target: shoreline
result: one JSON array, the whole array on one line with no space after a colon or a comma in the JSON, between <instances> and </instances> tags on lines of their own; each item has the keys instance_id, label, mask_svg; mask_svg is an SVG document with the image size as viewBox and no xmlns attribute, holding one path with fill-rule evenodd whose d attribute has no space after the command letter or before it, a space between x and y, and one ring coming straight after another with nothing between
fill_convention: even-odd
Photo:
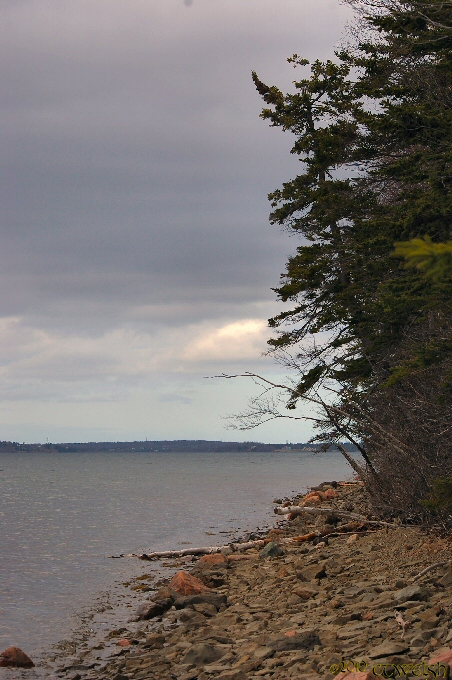
<instances>
[{"instance_id":1,"label":"shoreline","mask_svg":"<svg viewBox=\"0 0 452 680\"><path fill-rule=\"evenodd\" d=\"M371 528L357 525L353 531L341 534L341 520L334 525L334 509L367 513L366 494L361 485L357 483L333 489L320 485L327 494L318 491L320 506L331 508L331 515L278 520L268 533L265 553L253 547L239 554L227 549L217 555L166 560L160 563L143 562L143 574L122 585L129 590L122 597L125 602L124 610L130 616L146 596L148 605L167 596L167 601L160 614L148 619L121 624L112 612L117 629L104 627L96 645L87 642L56 654L52 664L38 666L36 673L47 672L47 677L75 680L214 680L303 679L307 680L375 677L374 667L406 665L407 677L413 677L414 665L429 661L442 653L452 664L452 630L452 572L448 566L439 567L415 581L414 577L431 564L450 561L450 541L427 534L417 527ZM177 569L198 580L207 588L196 600L182 602L181 594L167 588L171 576ZM346 676L340 672L345 662L362 672ZM312 491L309 498L298 496L291 502L314 504ZM340 535L319 536L326 528ZM312 538L294 542L292 538L299 535ZM445 677L431 672L429 677ZM212 601L212 592L220 598ZM89 625L96 625L94 616Z\"/></svg>"}]
</instances>

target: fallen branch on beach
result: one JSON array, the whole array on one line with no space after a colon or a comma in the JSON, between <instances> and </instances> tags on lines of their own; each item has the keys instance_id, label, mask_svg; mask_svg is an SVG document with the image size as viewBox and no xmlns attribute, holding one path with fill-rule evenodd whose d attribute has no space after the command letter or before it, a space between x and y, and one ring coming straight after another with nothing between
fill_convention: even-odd
<instances>
[{"instance_id":1,"label":"fallen branch on beach","mask_svg":"<svg viewBox=\"0 0 452 680\"><path fill-rule=\"evenodd\" d=\"M264 547L272 539L258 539L260 540L250 541L242 543L233 543L221 546L214 546L193 548L178 550L144 553L140 555L134 554L126 555L129 557L137 557L143 560L149 560L169 558L177 558L187 556L192 556L212 554L218 554L224 549L231 549L234 553L252 548L257 548Z\"/></svg>"},{"instance_id":2,"label":"fallen branch on beach","mask_svg":"<svg viewBox=\"0 0 452 680\"><path fill-rule=\"evenodd\" d=\"M436 568L446 566L450 564L451 563L446 561L446 562L442 561L444 562L438 562L429 566L422 571L413 578L413 582L417 581L420 578L429 572Z\"/></svg>"},{"instance_id":3,"label":"fallen branch on beach","mask_svg":"<svg viewBox=\"0 0 452 680\"><path fill-rule=\"evenodd\" d=\"M290 506L286 507L282 506L278 506L274 508L275 514L282 515L291 515L294 517L300 515L326 515L345 518L369 524L397 528L404 526L398 523L391 523L375 520L369 520L363 515L355 513L338 510L331 508L301 507L303 506Z\"/></svg>"}]
</instances>

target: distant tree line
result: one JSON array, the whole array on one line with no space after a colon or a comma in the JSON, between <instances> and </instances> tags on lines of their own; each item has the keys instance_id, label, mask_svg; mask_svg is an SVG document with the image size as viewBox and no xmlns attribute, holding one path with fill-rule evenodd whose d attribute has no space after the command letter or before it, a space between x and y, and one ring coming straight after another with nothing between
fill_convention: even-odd
<instances>
[{"instance_id":1,"label":"distant tree line","mask_svg":"<svg viewBox=\"0 0 452 680\"><path fill-rule=\"evenodd\" d=\"M238 428L246 429L274 417L312 418L316 429L315 441L338 443L345 439L360 449L364 463L357 467L372 495L375 511L420 519L433 508L447 522L451 521L452 491L447 497L447 480L452 480L452 29L452 3L435 0L347 0L356 12L347 43L335 52L335 60L310 62L295 54L288 60L301 74L294 83L294 91L287 94L263 81L253 72L254 83L266 105L260 117L296 137L291 151L300 159L300 174L269 195L272 208L270 221L300 236L301 243L289 260L276 292L279 299L291 306L269 321L278 334L269 341L271 354L290 371L290 381L277 385L254 376L265 390L238 419Z\"/></svg>"},{"instance_id":2,"label":"distant tree line","mask_svg":"<svg viewBox=\"0 0 452 680\"><path fill-rule=\"evenodd\" d=\"M0 452L16 452L20 451L33 452L56 452L60 453L89 452L194 452L215 452L219 453L226 452L269 452L285 450L298 450L309 449L320 450L323 446L319 444L313 447L311 443L269 444L258 442L231 442L200 440L179 440L120 442L105 442L71 443L21 444L17 442L5 441L0 442ZM348 451L352 452L356 449L349 444L343 443Z\"/></svg>"}]
</instances>

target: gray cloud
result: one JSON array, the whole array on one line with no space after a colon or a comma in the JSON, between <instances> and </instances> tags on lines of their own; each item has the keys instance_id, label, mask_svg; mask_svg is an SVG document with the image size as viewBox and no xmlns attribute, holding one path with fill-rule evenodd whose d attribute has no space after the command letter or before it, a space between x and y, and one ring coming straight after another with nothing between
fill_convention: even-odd
<instances>
[{"instance_id":1,"label":"gray cloud","mask_svg":"<svg viewBox=\"0 0 452 680\"><path fill-rule=\"evenodd\" d=\"M288 253L297 245L268 223L266 194L297 172L297 160L288 154L292 139L259 120L261 102L251 83L250 71L255 68L264 80L288 88L295 75L284 59L295 51L310 58L331 56L349 11L336 0L203 0L191 3L174 0L3 0L2 61L3 65L4 219L0 276L0 315L19 318L23 327L74 341L72 357L46 356L50 373L58 369L68 382L66 398L71 399L73 377L97 380L102 360L94 355L82 365L76 349L81 337L99 338L124 329L147 333L149 338L168 329L174 344L182 347L192 328L221 327L235 320L265 318L276 311L270 287L277 283ZM32 387L39 396L39 381ZM171 333L177 326L179 341Z\"/></svg>"}]
</instances>

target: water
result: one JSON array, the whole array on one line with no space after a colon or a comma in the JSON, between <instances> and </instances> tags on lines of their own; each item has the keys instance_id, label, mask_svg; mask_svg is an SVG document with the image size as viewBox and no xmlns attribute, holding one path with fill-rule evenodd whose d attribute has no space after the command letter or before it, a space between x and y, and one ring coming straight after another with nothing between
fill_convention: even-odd
<instances>
[{"instance_id":1,"label":"water","mask_svg":"<svg viewBox=\"0 0 452 680\"><path fill-rule=\"evenodd\" d=\"M20 646L32 655L69 634L75 624L74 615L100 591L108 590L114 583L142 569L143 563L132 559L108 559L113 554L209 545L224 545L234 536L274 522L272 498L297 493L323 481L348 477L351 470L339 453L315 454L290 451L278 453L89 453L28 453L0 454L0 505L1 531L0 570L0 651L10 645Z\"/></svg>"}]
</instances>

